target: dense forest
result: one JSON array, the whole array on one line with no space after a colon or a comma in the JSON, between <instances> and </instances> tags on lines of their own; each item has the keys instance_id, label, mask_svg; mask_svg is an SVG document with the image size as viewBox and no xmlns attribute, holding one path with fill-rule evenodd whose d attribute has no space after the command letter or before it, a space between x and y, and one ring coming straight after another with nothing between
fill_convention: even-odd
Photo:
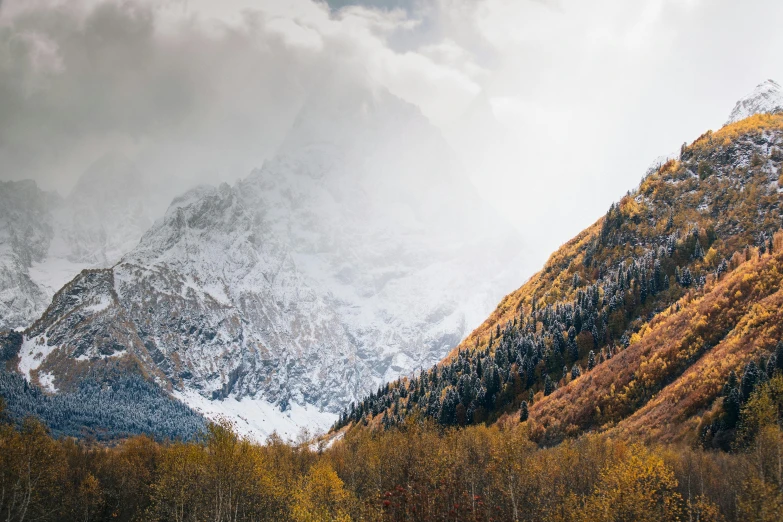
<instances>
[{"instance_id":1,"label":"dense forest","mask_svg":"<svg viewBox=\"0 0 783 522\"><path fill-rule=\"evenodd\" d=\"M9 422L0 423L0 518L12 521L33 520L268 521L404 520L465 521L778 521L783 519L783 433L775 422L762 422L730 453L678 445L646 445L604 435L585 435L545 449L531 441L528 424L509 420L487 427L445 428L427 419L411 419L385 430L354 430L328 447L315 447L308 441L289 445L276 438L261 446L238 437L227 424L212 424L198 441L160 443L141 435L109 447L68 438L53 439L39 422L29 419L21 427ZM782 376L769 380L769 390L757 391L743 408L744 415L763 421L771 396L781 408Z\"/></svg>"},{"instance_id":2,"label":"dense forest","mask_svg":"<svg viewBox=\"0 0 783 522\"><path fill-rule=\"evenodd\" d=\"M88 437L101 441L108 441L133 435L148 434L159 440L168 439L190 440L205 429L206 425L204 418L180 402L172 398L158 386L133 373L125 374L116 368L82 380L75 391L47 394L40 387L28 383L22 375L0 369L0 396L5 399L8 417L21 424L27 416L34 416L45 424L55 436Z\"/></svg>"}]
</instances>

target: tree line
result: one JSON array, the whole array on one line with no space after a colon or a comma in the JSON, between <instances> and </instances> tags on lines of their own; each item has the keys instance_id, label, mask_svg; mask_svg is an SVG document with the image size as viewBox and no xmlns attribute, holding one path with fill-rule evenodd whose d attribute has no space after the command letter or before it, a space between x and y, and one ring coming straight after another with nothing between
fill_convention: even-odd
<instances>
[{"instance_id":1,"label":"tree line","mask_svg":"<svg viewBox=\"0 0 783 522\"><path fill-rule=\"evenodd\" d=\"M467 425L496 420L501 414L517 408L526 411L539 391L544 397L612 357L629 345L633 333L643 322L633 318L651 316L675 302L691 287L697 288L706 284L704 269L692 273L686 262L699 262L705 255L702 240L708 245L715 241L714 233L708 230L701 237L698 228L693 228L682 237L675 231L662 238L658 247L646 249L643 255L622 262L613 270L598 269L598 282L590 283L575 273L569 282L574 296L573 301L550 304L534 296L528 313L524 308L502 328L498 323L483 348L478 342L473 350L463 350L450 360L416 376L388 383L357 404L353 404L341 414L334 428L339 429L351 423L367 424L379 414L384 427L403 422L408 415L425 415L446 426ZM605 230L610 228L618 210L613 205L604 222L600 242L613 236ZM724 258L710 273L718 278L729 270L729 260ZM590 266L594 248L589 248L584 264ZM761 243L772 248L771 235Z\"/></svg>"},{"instance_id":2,"label":"tree line","mask_svg":"<svg viewBox=\"0 0 783 522\"><path fill-rule=\"evenodd\" d=\"M776 251L775 235L781 227L781 202L776 188L770 186L770 165L783 169L783 152L772 144L766 153L761 142L772 139L762 132L770 126L777 131L783 130L783 117L759 117L725 128L718 133L702 136L689 146L684 146L679 160L670 160L647 174L637 190L611 206L600 222L555 252L542 271L516 293L518 301L492 329L474 337L475 346L467 345L437 366L383 385L360 401L351 404L339 415L335 430L351 424L377 424L376 417L384 427L402 423L411 415L424 415L447 427L491 422L512 411L525 412L537 397L546 396L627 348L635 335L657 315L673 306L687 293L701 291L710 277L720 279L756 254L762 255ZM695 170L710 168L711 176L696 176Z\"/></svg>"},{"instance_id":3,"label":"tree line","mask_svg":"<svg viewBox=\"0 0 783 522\"><path fill-rule=\"evenodd\" d=\"M650 446L601 435L585 435L546 449L531 442L526 423L508 420L489 427L445 428L426 418L411 418L386 430L353 430L332 441L287 443L274 436L265 445L255 444L237 435L228 423L211 424L196 441L158 442L147 436L135 436L109 447L71 438L53 439L41 423L31 418L18 426L6 417L0 423L0 518L10 521L104 520L193 521L463 521L780 521L783 517L783 432L775 422L760 425L748 445L731 453L683 446Z\"/></svg>"}]
</instances>

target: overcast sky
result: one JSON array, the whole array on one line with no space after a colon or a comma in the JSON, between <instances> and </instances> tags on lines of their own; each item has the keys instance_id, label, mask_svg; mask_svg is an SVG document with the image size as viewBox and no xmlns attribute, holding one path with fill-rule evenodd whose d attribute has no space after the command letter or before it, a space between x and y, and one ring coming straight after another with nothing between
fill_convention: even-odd
<instances>
[{"instance_id":1,"label":"overcast sky","mask_svg":"<svg viewBox=\"0 0 783 522\"><path fill-rule=\"evenodd\" d=\"M708 129L721 127L736 100L766 78L783 80L783 2L772 0L551 0L331 0L329 4L307 0L149 0L100 2L93 0L4 0L0 5L0 180L35 178L41 187L67 193L81 173L101 155L120 153L138 163L147 175L177 181L173 186L238 179L273 154L307 95L312 95L325 71L358 69L418 108L441 129L469 170L478 189L519 229L538 260L596 219L638 181L655 158L675 151Z\"/></svg>"}]
</instances>

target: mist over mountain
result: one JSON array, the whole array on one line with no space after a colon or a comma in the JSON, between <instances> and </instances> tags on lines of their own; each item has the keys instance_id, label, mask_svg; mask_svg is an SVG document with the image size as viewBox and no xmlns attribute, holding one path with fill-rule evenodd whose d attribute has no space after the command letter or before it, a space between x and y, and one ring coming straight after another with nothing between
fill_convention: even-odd
<instances>
[{"instance_id":1,"label":"mist over mountain","mask_svg":"<svg viewBox=\"0 0 783 522\"><path fill-rule=\"evenodd\" d=\"M0 263L0 300L2 324L3 329L22 327L30 323L46 306L47 295L30 279L29 270L33 262L44 259L53 234L49 211L52 196L41 192L33 181L24 182L3 182L0 186L2 221L2 241Z\"/></svg>"},{"instance_id":2,"label":"mist over mountain","mask_svg":"<svg viewBox=\"0 0 783 522\"><path fill-rule=\"evenodd\" d=\"M531 440L549 446L586 433L601 433L654 443L678 443L730 450L745 447L764 423L779 427L779 419L754 420L761 397L780 407L775 391L783 382L783 314L780 269L783 258L783 116L778 105L780 87L769 79L737 102L725 127L702 134L672 157L665 157L646 172L639 186L611 205L606 214L555 251L537 274L500 301L494 311L437 366L417 376L394 381L343 412L335 430L341 438L353 430L393 430L427 416L442 426L525 425Z\"/></svg>"},{"instance_id":3,"label":"mist over mountain","mask_svg":"<svg viewBox=\"0 0 783 522\"><path fill-rule=\"evenodd\" d=\"M783 517L783 91L774 79L783 74L783 1L616 0L0 0L0 516L9 521L255 521L779 522Z\"/></svg>"},{"instance_id":4,"label":"mist over mountain","mask_svg":"<svg viewBox=\"0 0 783 522\"><path fill-rule=\"evenodd\" d=\"M2 276L0 280L0 329L26 328L45 310L55 292L85 268L103 268L111 266L136 245L143 234L163 211L160 194L156 194L130 162L118 156L107 156L93 164L65 199L56 193L43 191L33 181L5 182L0 183L0 197L4 202L0 217L4 238L0 246L2 250Z\"/></svg>"},{"instance_id":5,"label":"mist over mountain","mask_svg":"<svg viewBox=\"0 0 783 522\"><path fill-rule=\"evenodd\" d=\"M183 401L209 415L230 414L242 429L260 438L276 429L292 437L299 427L326 428L339 410L390 379L424 369L441 359L521 277L525 260L517 233L474 193L473 187L440 133L413 107L366 78L331 77L303 107L276 157L234 185L200 186L174 199L166 212L112 269L84 272L57 294L51 306L25 334L18 367L33 381L46 382L51 390L68 388L66 376L116 358L133 358ZM83 229L85 239L71 255L99 262L110 257L114 244L101 243L101 229ZM93 212L116 216L115 242L122 238L120 224L138 230L122 210L107 203ZM101 200L110 201L99 185L87 183ZM132 189L112 184L120 192Z\"/></svg>"},{"instance_id":6,"label":"mist over mountain","mask_svg":"<svg viewBox=\"0 0 783 522\"><path fill-rule=\"evenodd\" d=\"M639 186L611 205L606 214L552 254L542 270L501 300L482 324L465 337L465 326L507 281L519 281L519 238L476 197L440 133L414 108L367 80L330 78L318 98L306 102L276 157L233 185L199 186L177 197L134 247L110 268L85 270L58 291L44 314L23 332L0 332L0 362L14 373L0 372L0 405L1 479L33 484L42 494L30 502L34 514L96 513L96 518L130 520L143 513L161 521L184 511L195 520L223 513L223 492L246 520L379 519L582 520L777 520L782 515L779 466L783 377L783 115L769 100L769 81L736 104L747 116L701 136L647 170ZM9 205L4 218L7 241L12 247L26 230L36 256L53 234L45 222L47 198L32 182L5 186L11 202L32 201L23 221L18 206ZM73 259L106 260L114 245L85 225ZM291 443L298 429L325 429L338 406L345 408L329 432L315 438L304 431ZM112 192L89 178L84 187L109 200ZM105 206L122 217L124 207Z\"/></svg>"}]
</instances>

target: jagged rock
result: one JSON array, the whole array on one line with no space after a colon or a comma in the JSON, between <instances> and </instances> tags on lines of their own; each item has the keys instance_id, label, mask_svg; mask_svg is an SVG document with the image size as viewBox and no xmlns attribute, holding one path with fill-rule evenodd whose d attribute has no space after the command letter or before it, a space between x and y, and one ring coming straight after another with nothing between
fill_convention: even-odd
<instances>
[{"instance_id":1,"label":"jagged rock","mask_svg":"<svg viewBox=\"0 0 783 522\"><path fill-rule=\"evenodd\" d=\"M96 162L82 177L66 199L42 190L32 181L0 182L0 329L14 329L27 327L43 313L55 292L85 268L105 268L111 266L136 245L143 234L163 210L130 162L110 154Z\"/></svg>"}]
</instances>

